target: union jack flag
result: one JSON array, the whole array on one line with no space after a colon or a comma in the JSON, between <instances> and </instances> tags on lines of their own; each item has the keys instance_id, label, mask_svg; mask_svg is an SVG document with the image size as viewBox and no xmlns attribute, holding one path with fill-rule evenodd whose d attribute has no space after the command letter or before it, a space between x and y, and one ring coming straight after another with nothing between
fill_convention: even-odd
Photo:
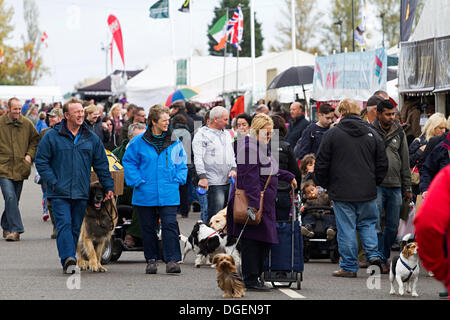
<instances>
[{"instance_id":1,"label":"union jack flag","mask_svg":"<svg viewBox=\"0 0 450 320\"><path fill-rule=\"evenodd\" d=\"M243 29L243 24L244 24L242 11L240 5L238 5L232 17L229 21L227 27L227 36L229 36L231 45L238 49L240 51L242 50L240 46L241 41L242 43Z\"/></svg>"}]
</instances>

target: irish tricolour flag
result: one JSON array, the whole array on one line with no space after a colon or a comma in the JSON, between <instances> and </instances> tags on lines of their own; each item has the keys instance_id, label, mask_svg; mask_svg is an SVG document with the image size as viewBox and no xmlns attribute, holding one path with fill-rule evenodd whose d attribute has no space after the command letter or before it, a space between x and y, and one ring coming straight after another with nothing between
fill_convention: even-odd
<instances>
[{"instance_id":1,"label":"irish tricolour flag","mask_svg":"<svg viewBox=\"0 0 450 320\"><path fill-rule=\"evenodd\" d=\"M216 22L209 32L209 33L215 40L218 44L213 48L217 51L221 50L225 47L227 38L227 30L226 25L227 27L226 15L224 15Z\"/></svg>"}]
</instances>

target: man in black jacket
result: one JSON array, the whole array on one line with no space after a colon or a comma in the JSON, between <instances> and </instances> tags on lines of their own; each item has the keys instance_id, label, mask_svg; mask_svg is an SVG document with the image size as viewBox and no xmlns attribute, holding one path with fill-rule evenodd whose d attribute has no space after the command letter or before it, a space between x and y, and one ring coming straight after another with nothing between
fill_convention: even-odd
<instances>
[{"instance_id":1,"label":"man in black jacket","mask_svg":"<svg viewBox=\"0 0 450 320\"><path fill-rule=\"evenodd\" d=\"M293 102L290 107L290 114L292 119L289 122L288 133L286 137L286 141L292 146L295 146L297 142L301 137L304 129L309 125L309 121L305 117L304 112L304 108L300 102Z\"/></svg>"},{"instance_id":2,"label":"man in black jacket","mask_svg":"<svg viewBox=\"0 0 450 320\"><path fill-rule=\"evenodd\" d=\"M315 165L315 176L318 184L328 190L329 197L333 202L338 231L337 236L339 251L342 261L340 261L340 270L334 272L332 276L343 277L356 277L358 266L358 246L356 231L358 232L370 263L381 267L381 254L378 249L378 242L376 228L378 219L376 186L381 183L386 174L388 166L384 145L378 133L359 117L360 113L359 103L351 99L345 99L339 103L338 111L344 117L336 126L327 131L322 140Z\"/></svg>"}]
</instances>

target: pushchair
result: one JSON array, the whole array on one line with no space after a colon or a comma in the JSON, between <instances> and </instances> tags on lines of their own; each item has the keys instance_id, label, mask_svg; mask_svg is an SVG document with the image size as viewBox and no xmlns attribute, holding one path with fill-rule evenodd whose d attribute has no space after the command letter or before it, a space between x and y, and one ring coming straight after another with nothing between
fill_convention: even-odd
<instances>
[{"instance_id":1,"label":"pushchair","mask_svg":"<svg viewBox=\"0 0 450 320\"><path fill-rule=\"evenodd\" d=\"M314 229L314 236L310 238L310 237L303 236L304 248L303 252L304 256L304 261L305 263L312 259L330 259L332 263L338 263L339 259L339 255L337 239L337 232L333 239L328 240L326 234L326 229L322 218L317 218ZM304 211L301 213L302 219L311 212L314 211L319 214L316 216L323 216L324 213L328 211L328 214L334 214L333 207L327 206L309 206L304 208ZM306 202L302 194L300 194L300 206Z\"/></svg>"},{"instance_id":2,"label":"pushchair","mask_svg":"<svg viewBox=\"0 0 450 320\"><path fill-rule=\"evenodd\" d=\"M127 234L127 231L130 226L132 221L133 207L129 205L119 205L117 206L119 218L113 234L109 242L105 246L101 261L102 261L102 264L107 264L112 262L116 262L124 251L144 251L143 244L141 240L136 242L136 245L132 247L128 247L125 243L125 238ZM160 255L158 260L162 259L162 251L161 232L160 223L157 231L159 242L159 247Z\"/></svg>"}]
</instances>

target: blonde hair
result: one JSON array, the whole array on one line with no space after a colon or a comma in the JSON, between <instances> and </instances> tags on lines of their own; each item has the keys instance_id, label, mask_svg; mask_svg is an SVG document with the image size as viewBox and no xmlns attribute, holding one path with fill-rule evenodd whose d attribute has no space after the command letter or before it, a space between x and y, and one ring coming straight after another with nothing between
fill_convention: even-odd
<instances>
[{"instance_id":1,"label":"blonde hair","mask_svg":"<svg viewBox=\"0 0 450 320\"><path fill-rule=\"evenodd\" d=\"M257 114L253 119L251 123L250 130L250 134L254 139L258 136L260 130L263 128L267 125L271 125L272 127L274 126L272 118L266 114L260 113L262 114Z\"/></svg>"},{"instance_id":2,"label":"blonde hair","mask_svg":"<svg viewBox=\"0 0 450 320\"><path fill-rule=\"evenodd\" d=\"M450 130L450 115L447 120L447 129Z\"/></svg>"},{"instance_id":3,"label":"blonde hair","mask_svg":"<svg viewBox=\"0 0 450 320\"><path fill-rule=\"evenodd\" d=\"M435 130L440 124L445 123L446 123L446 119L444 115L441 113L434 113L426 122L422 132L425 136L426 141L429 141L434 135L435 137Z\"/></svg>"},{"instance_id":4,"label":"blonde hair","mask_svg":"<svg viewBox=\"0 0 450 320\"><path fill-rule=\"evenodd\" d=\"M122 110L122 104L120 103L115 103L111 108L108 114L112 119L113 117L113 111L118 108L119 108L120 111ZM119 116L121 116L121 111L119 114Z\"/></svg>"},{"instance_id":5,"label":"blonde hair","mask_svg":"<svg viewBox=\"0 0 450 320\"><path fill-rule=\"evenodd\" d=\"M339 104L338 109L337 109L342 118L347 116L354 115L360 116L361 112L360 104L355 100L348 98L342 100Z\"/></svg>"},{"instance_id":6,"label":"blonde hair","mask_svg":"<svg viewBox=\"0 0 450 320\"><path fill-rule=\"evenodd\" d=\"M90 105L84 108L85 115L91 114L94 113L94 112L99 110L99 107L93 104Z\"/></svg>"}]
</instances>

